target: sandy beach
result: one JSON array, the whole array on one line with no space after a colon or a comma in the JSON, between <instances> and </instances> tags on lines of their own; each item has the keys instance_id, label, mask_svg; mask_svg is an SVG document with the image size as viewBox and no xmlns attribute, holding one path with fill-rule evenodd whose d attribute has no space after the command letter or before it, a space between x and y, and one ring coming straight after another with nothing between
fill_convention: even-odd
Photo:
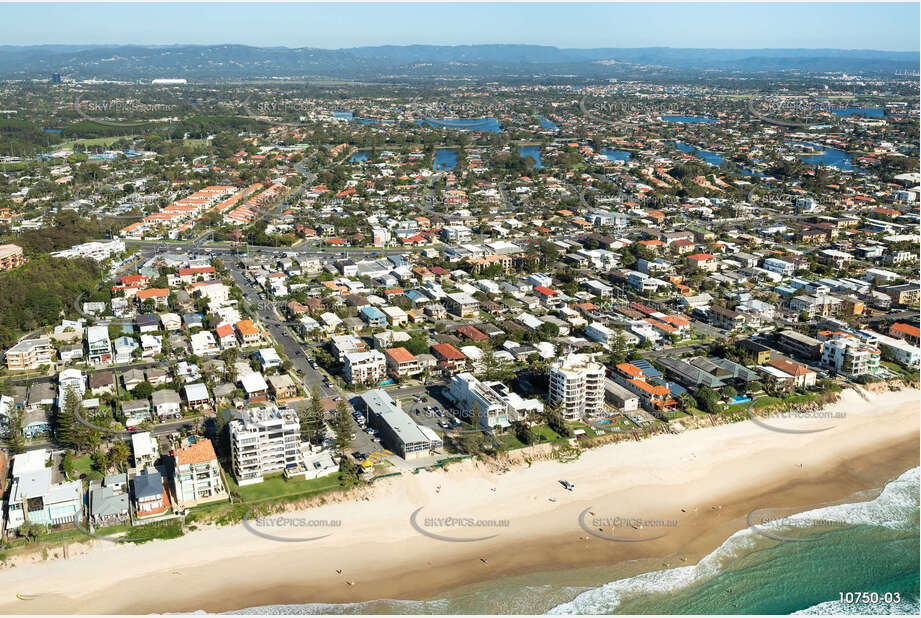
<instances>
[{"instance_id":1,"label":"sandy beach","mask_svg":"<svg viewBox=\"0 0 921 618\"><path fill-rule=\"evenodd\" d=\"M4 569L0 575L0 610L4 613L138 613L204 610L218 612L266 604L359 601L380 598L435 599L440 592L475 581L548 569L607 564L643 557L660 557L665 565L691 564L746 524L752 509L805 509L846 499L859 491L878 487L919 463L919 412L921 391L905 390L872 395L867 402L851 390L826 409L831 417L806 419L770 418L763 422L784 429L826 429L811 433L781 433L749 421L589 449L575 462L537 461L496 472L472 459L440 471L385 479L374 485L366 500L326 504L302 513L288 513L271 528L255 525L258 530L289 539L276 541L253 533L243 525L197 530L181 538L138 545L118 545L97 540L98 547L80 556ZM588 533L580 523L595 527L598 519L647 519L647 526L603 527L602 534L641 541L610 541ZM428 519L449 517L508 522L479 526L425 524ZM427 531L441 536L489 539L469 542L450 542L423 535L410 522L411 515L419 509L416 522ZM342 522L336 527L306 527L299 518ZM558 483L563 478L576 485L569 493ZM676 525L658 526L654 520L670 520ZM313 541L291 540L329 535Z\"/></svg>"}]
</instances>

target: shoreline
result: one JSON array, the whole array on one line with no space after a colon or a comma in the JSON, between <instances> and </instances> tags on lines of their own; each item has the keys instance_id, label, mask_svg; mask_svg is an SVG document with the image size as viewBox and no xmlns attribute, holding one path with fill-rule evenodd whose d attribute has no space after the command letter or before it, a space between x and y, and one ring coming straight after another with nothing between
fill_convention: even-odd
<instances>
[{"instance_id":1,"label":"shoreline","mask_svg":"<svg viewBox=\"0 0 921 618\"><path fill-rule=\"evenodd\" d=\"M850 390L826 410L844 411L847 417L826 432L787 434L768 431L748 421L585 450L576 462L539 461L494 471L472 459L442 470L385 481L361 501L324 504L307 512L311 518L340 519L343 527L313 542L280 542L257 537L240 525L201 530L178 539L143 545L99 547L73 558L6 569L0 585L3 613L86 613L132 613L236 610L263 605L357 602L382 598L429 600L455 589L489 579L655 558L663 568L693 564L747 524L746 515L756 508L782 508L800 512L852 498L856 493L878 488L918 464L919 390L907 390L871 395L869 403ZM580 514L589 509L600 517L678 521L660 538L643 542L615 542L592 536L580 527ZM409 515L420 507L425 515L509 520L507 528L439 529L435 533L454 536L497 536L478 542L451 543L422 536L410 526ZM774 423L799 428L827 427L827 419L782 419ZM621 537L648 538L661 532L627 527L603 532ZM563 491L557 480L565 478L575 482L575 492ZM36 595L32 601L15 601L16 593ZM305 537L303 527L290 535Z\"/></svg>"}]
</instances>

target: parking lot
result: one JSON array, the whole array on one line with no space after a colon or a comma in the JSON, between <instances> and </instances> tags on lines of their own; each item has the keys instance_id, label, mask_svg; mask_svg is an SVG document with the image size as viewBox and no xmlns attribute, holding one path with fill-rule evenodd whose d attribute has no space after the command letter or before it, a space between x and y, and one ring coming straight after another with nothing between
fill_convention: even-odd
<instances>
[{"instance_id":1,"label":"parking lot","mask_svg":"<svg viewBox=\"0 0 921 618\"><path fill-rule=\"evenodd\" d=\"M449 406L447 402L441 401L429 395L422 395L423 399L417 401L413 398L404 401L402 407L416 423L429 427L440 433L447 429L460 428L461 424L460 412L456 408Z\"/></svg>"}]
</instances>

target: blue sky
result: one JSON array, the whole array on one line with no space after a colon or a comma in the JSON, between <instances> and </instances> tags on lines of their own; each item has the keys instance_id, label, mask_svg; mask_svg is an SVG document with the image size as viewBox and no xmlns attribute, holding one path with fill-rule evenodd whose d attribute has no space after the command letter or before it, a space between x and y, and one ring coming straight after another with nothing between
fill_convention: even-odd
<instances>
[{"instance_id":1,"label":"blue sky","mask_svg":"<svg viewBox=\"0 0 921 618\"><path fill-rule=\"evenodd\" d=\"M523 43L587 48L594 47L831 48L913 51L919 49L919 2L891 4L872 3L756 4L727 3L567 4L559 3L451 4L243 4L214 3L198 4L0 4L0 45L26 45L52 43L143 44L209 44L232 43L263 46L338 48L365 45Z\"/></svg>"}]
</instances>

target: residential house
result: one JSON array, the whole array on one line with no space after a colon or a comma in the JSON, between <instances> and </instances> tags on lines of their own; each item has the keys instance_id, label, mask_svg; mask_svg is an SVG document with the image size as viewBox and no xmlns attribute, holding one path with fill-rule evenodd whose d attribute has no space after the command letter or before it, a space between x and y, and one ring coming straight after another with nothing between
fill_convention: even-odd
<instances>
[{"instance_id":1,"label":"residential house","mask_svg":"<svg viewBox=\"0 0 921 618\"><path fill-rule=\"evenodd\" d=\"M160 420L168 418L181 418L180 406L181 400L179 395L175 390L168 389L154 391L151 397L152 405L154 412Z\"/></svg>"},{"instance_id":2,"label":"residential house","mask_svg":"<svg viewBox=\"0 0 921 618\"><path fill-rule=\"evenodd\" d=\"M112 350L112 344L109 337L108 327L104 326L94 326L86 328L86 340L88 351L87 355L88 361L92 364L110 363L113 359Z\"/></svg>"},{"instance_id":3,"label":"residential house","mask_svg":"<svg viewBox=\"0 0 921 618\"><path fill-rule=\"evenodd\" d=\"M274 400L278 402L284 401L296 398L298 394L297 388L291 376L287 374L281 374L277 375L269 376L267 380L270 393Z\"/></svg>"},{"instance_id":4,"label":"residential house","mask_svg":"<svg viewBox=\"0 0 921 618\"><path fill-rule=\"evenodd\" d=\"M462 370L466 367L467 361L467 357L459 350L450 344L446 343L438 344L432 346L432 350L437 362L437 366L447 373L454 373Z\"/></svg>"},{"instance_id":5,"label":"residential house","mask_svg":"<svg viewBox=\"0 0 921 618\"><path fill-rule=\"evenodd\" d=\"M202 410L211 408L211 399L207 387L204 383L195 383L193 384L188 384L183 387L183 393L187 406L191 409Z\"/></svg>"},{"instance_id":6,"label":"residential house","mask_svg":"<svg viewBox=\"0 0 921 618\"><path fill-rule=\"evenodd\" d=\"M421 373L423 370L416 357L403 347L388 348L384 352L386 359L386 366L391 375L398 378L407 377Z\"/></svg>"},{"instance_id":7,"label":"residential house","mask_svg":"<svg viewBox=\"0 0 921 618\"><path fill-rule=\"evenodd\" d=\"M101 482L90 483L88 498L89 518L94 528L123 524L129 521L129 483L127 474L121 473L106 476Z\"/></svg>"},{"instance_id":8,"label":"residential house","mask_svg":"<svg viewBox=\"0 0 921 618\"><path fill-rule=\"evenodd\" d=\"M239 380L241 386L245 393L249 403L260 402L268 401L268 386L262 374L257 372L253 372L243 376Z\"/></svg>"},{"instance_id":9,"label":"residential house","mask_svg":"<svg viewBox=\"0 0 921 618\"><path fill-rule=\"evenodd\" d=\"M143 470L131 480L133 498L136 516L139 520L164 515L171 507L169 495L160 472L152 468Z\"/></svg>"}]
</instances>

